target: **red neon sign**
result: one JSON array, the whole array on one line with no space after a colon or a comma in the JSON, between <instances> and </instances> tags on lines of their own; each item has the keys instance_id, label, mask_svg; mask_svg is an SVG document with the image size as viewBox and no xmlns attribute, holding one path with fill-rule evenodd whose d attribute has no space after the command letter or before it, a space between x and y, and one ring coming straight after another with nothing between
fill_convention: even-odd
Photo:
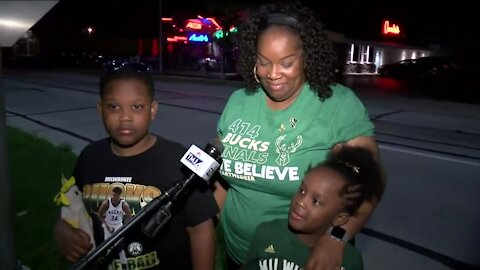
<instances>
[{"instance_id":1,"label":"red neon sign","mask_svg":"<svg viewBox=\"0 0 480 270\"><path fill-rule=\"evenodd\" d=\"M383 26L383 33L386 34L393 34L398 35L400 33L400 29L398 25L394 24L390 25L390 22L387 20L385 20Z\"/></svg>"},{"instance_id":2,"label":"red neon sign","mask_svg":"<svg viewBox=\"0 0 480 270\"><path fill-rule=\"evenodd\" d=\"M186 28L188 28L198 30L202 29L202 24L200 23L192 22L188 22L186 26Z\"/></svg>"},{"instance_id":3,"label":"red neon sign","mask_svg":"<svg viewBox=\"0 0 480 270\"><path fill-rule=\"evenodd\" d=\"M182 41L186 42L188 40L187 37L179 36L176 36L172 37L167 37L167 41L170 42L177 42Z\"/></svg>"}]
</instances>

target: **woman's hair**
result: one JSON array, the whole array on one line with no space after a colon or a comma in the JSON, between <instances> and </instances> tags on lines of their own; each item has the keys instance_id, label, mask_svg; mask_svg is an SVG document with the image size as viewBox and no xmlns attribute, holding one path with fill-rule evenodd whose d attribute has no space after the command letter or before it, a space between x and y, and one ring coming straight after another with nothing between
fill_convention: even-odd
<instances>
[{"instance_id":1,"label":"woman's hair","mask_svg":"<svg viewBox=\"0 0 480 270\"><path fill-rule=\"evenodd\" d=\"M258 90L259 84L255 79L254 74L254 68L257 57L257 43L258 39L266 29L273 25L283 25L291 28L294 33L298 34L301 41L303 52L303 65L306 81L317 94L322 101L331 96L331 89L328 87L335 82L336 55L328 38L323 24L317 20L312 10L297 2L293 4L275 4L263 5L248 19L244 23L240 28L240 44L239 71L245 79L247 91L254 92Z\"/></svg>"},{"instance_id":2,"label":"woman's hair","mask_svg":"<svg viewBox=\"0 0 480 270\"><path fill-rule=\"evenodd\" d=\"M346 200L345 211L351 215L353 215L364 201L380 200L384 190L383 173L380 165L375 159L371 151L365 148L348 146L343 146L337 151L332 151L329 155L326 160L310 170L318 168L329 168L340 174L346 183L340 193L343 196L348 194L350 187L359 187L347 195L358 194L355 196L345 196Z\"/></svg>"}]
</instances>

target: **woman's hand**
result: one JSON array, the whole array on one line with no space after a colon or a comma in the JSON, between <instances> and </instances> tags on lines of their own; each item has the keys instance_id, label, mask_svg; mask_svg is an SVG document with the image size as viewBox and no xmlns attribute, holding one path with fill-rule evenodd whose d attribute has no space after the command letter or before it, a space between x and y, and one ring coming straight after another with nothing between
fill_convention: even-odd
<instances>
[{"instance_id":1,"label":"woman's hand","mask_svg":"<svg viewBox=\"0 0 480 270\"><path fill-rule=\"evenodd\" d=\"M306 270L340 270L342 267L342 261L344 252L345 244L343 241L339 241L331 238L329 234L326 234L319 238L313 247L309 258L307 264L304 268Z\"/></svg>"}]
</instances>

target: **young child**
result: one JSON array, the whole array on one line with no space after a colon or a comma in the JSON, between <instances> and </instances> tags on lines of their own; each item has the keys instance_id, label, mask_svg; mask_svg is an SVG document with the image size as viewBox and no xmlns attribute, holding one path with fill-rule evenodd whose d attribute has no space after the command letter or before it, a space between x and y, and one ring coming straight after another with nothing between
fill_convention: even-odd
<instances>
[{"instance_id":1,"label":"young child","mask_svg":"<svg viewBox=\"0 0 480 270\"><path fill-rule=\"evenodd\" d=\"M337 236L336 240L343 241L348 238L342 235L341 225L347 224L349 217L354 215L359 206L366 200L379 200L383 192L383 188L380 167L369 151L363 148L344 146L337 151L331 153L326 161L308 170L297 192L291 202L288 219L279 219L262 223L257 228L249 250L246 263L242 269L266 269L271 270L294 269L303 269L309 257L311 249L319 237L327 233ZM347 243L345 249L342 265L342 269L351 270L363 269L363 262L360 254L354 247Z\"/></svg>"},{"instance_id":2,"label":"young child","mask_svg":"<svg viewBox=\"0 0 480 270\"><path fill-rule=\"evenodd\" d=\"M109 137L87 145L78 158L73 174L84 197L85 206L94 221L96 243L103 241L101 224L98 219L96 211L114 188L119 187L122 191L122 199L128 202L133 214L141 210L141 206L172 187L182 177L180 160L186 151L183 146L150 133L149 128L157 113L157 103L154 99L154 83L150 67L139 63L127 63L111 62L105 65L100 81L100 100L97 106ZM195 188L180 202L174 204L171 218L155 238L149 238L143 234L140 228L129 231L125 247L128 269L214 269L215 235L213 219L219 210L210 189L206 186L205 189ZM61 252L69 261L77 261L91 249L88 236L81 231L74 228L60 219L55 226L55 235ZM120 260L115 259L109 267L115 269L122 269Z\"/></svg>"}]
</instances>

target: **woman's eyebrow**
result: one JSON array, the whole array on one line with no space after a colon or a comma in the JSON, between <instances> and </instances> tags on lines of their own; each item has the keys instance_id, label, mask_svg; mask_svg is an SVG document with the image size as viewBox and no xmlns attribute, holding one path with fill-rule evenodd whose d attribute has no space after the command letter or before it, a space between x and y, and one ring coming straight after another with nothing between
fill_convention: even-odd
<instances>
[{"instance_id":1,"label":"woman's eyebrow","mask_svg":"<svg viewBox=\"0 0 480 270\"><path fill-rule=\"evenodd\" d=\"M298 52L295 52L291 54L283 57L279 59L282 60L296 56L298 56ZM266 57L261 54L262 53L257 52L257 56L259 56L269 61L271 61Z\"/></svg>"}]
</instances>

